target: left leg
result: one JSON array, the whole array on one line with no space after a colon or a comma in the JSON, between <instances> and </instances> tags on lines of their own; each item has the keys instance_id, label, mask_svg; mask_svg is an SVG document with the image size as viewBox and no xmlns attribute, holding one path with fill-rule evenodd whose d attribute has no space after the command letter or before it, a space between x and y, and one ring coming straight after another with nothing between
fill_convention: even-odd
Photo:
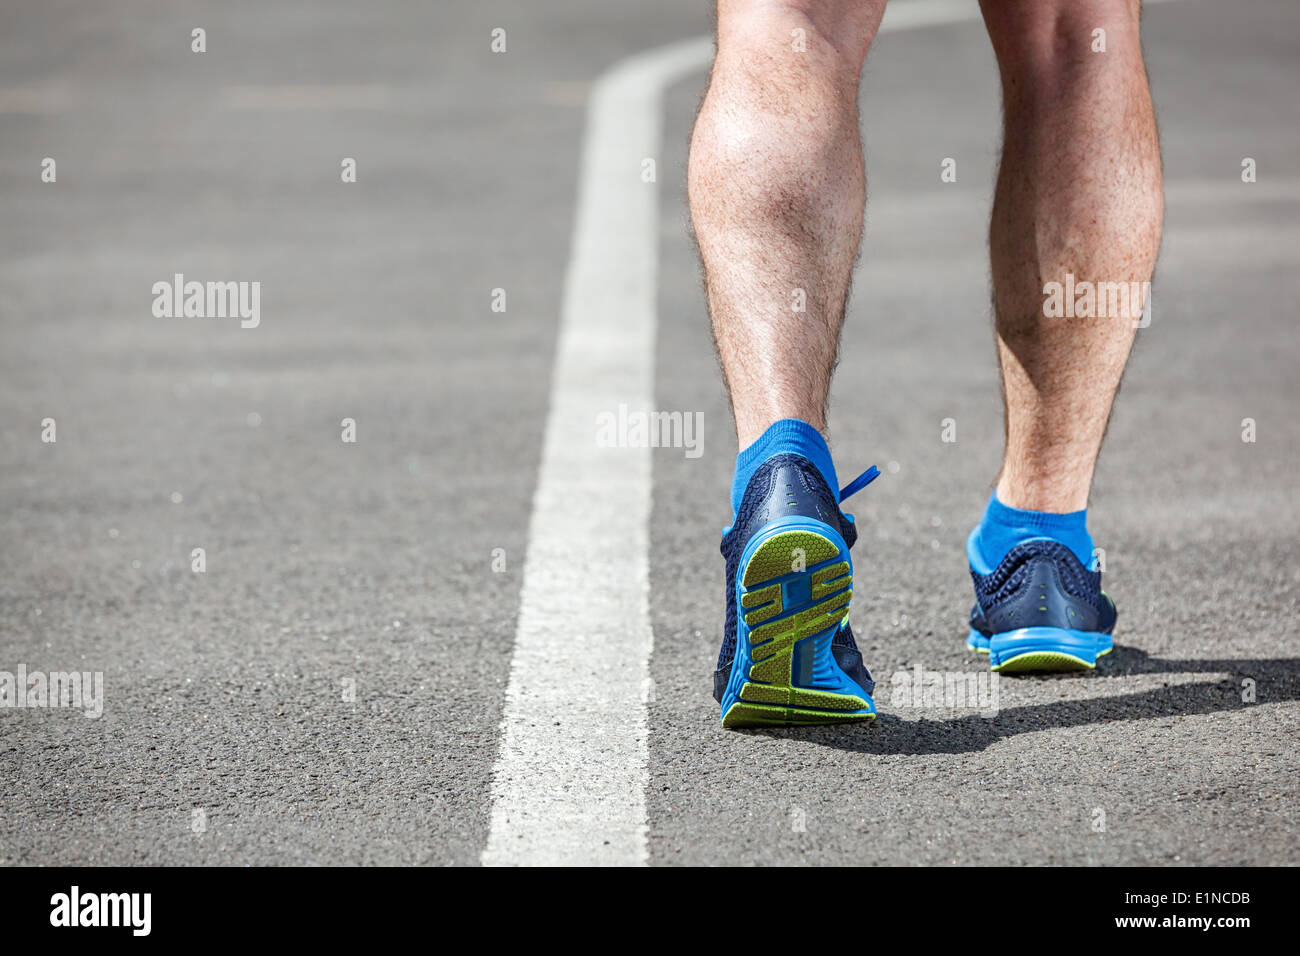
<instances>
[{"instance_id":1,"label":"left leg","mask_svg":"<svg viewBox=\"0 0 1300 956\"><path fill-rule=\"evenodd\" d=\"M865 180L857 107L862 65L884 12L885 0L718 0L717 55L691 141L688 180L691 215L704 269L709 312L736 422L739 448L732 488L733 523L724 536L726 616L713 688L725 726L847 722L873 719L872 682L848 624L855 525L840 511L843 495L824 436L825 406L863 220ZM808 40L795 48L792 33ZM798 310L791 297L803 293Z\"/></svg>"}]
</instances>

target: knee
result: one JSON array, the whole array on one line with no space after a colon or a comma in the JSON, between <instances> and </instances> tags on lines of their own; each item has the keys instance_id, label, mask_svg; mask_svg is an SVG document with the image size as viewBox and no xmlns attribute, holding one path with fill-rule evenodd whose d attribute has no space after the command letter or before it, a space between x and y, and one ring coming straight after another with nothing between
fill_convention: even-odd
<instances>
[{"instance_id":1,"label":"knee","mask_svg":"<svg viewBox=\"0 0 1300 956\"><path fill-rule=\"evenodd\" d=\"M1004 80L1030 95L1051 95L1080 75L1118 67L1122 69L1142 68L1139 30L1140 0L1091 0L1086 4L1073 0L980 0L981 10Z\"/></svg>"},{"instance_id":2,"label":"knee","mask_svg":"<svg viewBox=\"0 0 1300 956\"><path fill-rule=\"evenodd\" d=\"M715 166L730 170L745 168L762 177L775 202L783 202L783 192L800 193L842 150L852 152L858 142L856 100L861 65L883 12L884 0L718 0L718 51L705 101L693 132L688 177L691 183Z\"/></svg>"},{"instance_id":3,"label":"knee","mask_svg":"<svg viewBox=\"0 0 1300 956\"><path fill-rule=\"evenodd\" d=\"M879 26L886 0L719 0L717 7L718 57L748 57L775 66L823 76L856 85L862 65Z\"/></svg>"}]
</instances>

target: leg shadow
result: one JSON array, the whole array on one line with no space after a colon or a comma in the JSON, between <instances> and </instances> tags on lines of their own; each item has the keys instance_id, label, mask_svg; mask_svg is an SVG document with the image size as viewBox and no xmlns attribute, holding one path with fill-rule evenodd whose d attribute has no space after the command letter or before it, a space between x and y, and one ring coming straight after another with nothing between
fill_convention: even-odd
<instances>
[{"instance_id":1,"label":"leg shadow","mask_svg":"<svg viewBox=\"0 0 1300 956\"><path fill-rule=\"evenodd\" d=\"M1223 675L1218 680L1167 687L1140 693L1074 701L1063 701L1002 709L991 719L974 713L950 720L903 720L885 711L870 725L847 732L830 728L751 731L760 735L797 736L837 749L879 755L956 754L982 751L998 740L1023 733L1117 721L1132 721L1243 710L1259 705L1300 699L1300 659L1236 659L1170 660L1155 658L1136 648L1118 646L1103 661L1104 677L1117 677L1147 674L1209 673ZM1254 680L1255 702L1243 702L1243 679ZM878 699L886 701L887 684L878 685Z\"/></svg>"}]
</instances>

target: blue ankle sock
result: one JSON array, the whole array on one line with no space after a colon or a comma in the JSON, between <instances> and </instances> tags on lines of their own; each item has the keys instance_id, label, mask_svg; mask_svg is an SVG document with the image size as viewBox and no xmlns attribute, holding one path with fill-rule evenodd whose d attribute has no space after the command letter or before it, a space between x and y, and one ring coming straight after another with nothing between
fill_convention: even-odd
<instances>
[{"instance_id":1,"label":"blue ankle sock","mask_svg":"<svg viewBox=\"0 0 1300 956\"><path fill-rule=\"evenodd\" d=\"M1052 539L1068 547L1085 566L1091 568L1093 561L1093 542L1086 526L1087 509L1063 514L1017 509L1003 504L994 493L990 498L980 524L972 531L967 543L967 553L972 567L980 574L987 574L997 567L1013 547L1029 538L1044 537Z\"/></svg>"},{"instance_id":2,"label":"blue ankle sock","mask_svg":"<svg viewBox=\"0 0 1300 956\"><path fill-rule=\"evenodd\" d=\"M776 421L753 443L738 454L731 492L733 515L738 512L748 483L759 466L774 455L788 453L800 455L809 460L818 470L838 499L839 489L836 474L829 449L823 437L817 429L801 420L789 418Z\"/></svg>"}]
</instances>

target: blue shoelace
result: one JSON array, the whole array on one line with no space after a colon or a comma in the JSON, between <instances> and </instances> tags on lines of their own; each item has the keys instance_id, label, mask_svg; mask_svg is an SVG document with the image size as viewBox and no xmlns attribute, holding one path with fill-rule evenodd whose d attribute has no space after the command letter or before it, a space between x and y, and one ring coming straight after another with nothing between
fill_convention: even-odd
<instances>
[{"instance_id":1,"label":"blue shoelace","mask_svg":"<svg viewBox=\"0 0 1300 956\"><path fill-rule=\"evenodd\" d=\"M864 488L882 474L877 467L873 465L844 487L839 494L839 502L843 503L851 496Z\"/></svg>"}]
</instances>

